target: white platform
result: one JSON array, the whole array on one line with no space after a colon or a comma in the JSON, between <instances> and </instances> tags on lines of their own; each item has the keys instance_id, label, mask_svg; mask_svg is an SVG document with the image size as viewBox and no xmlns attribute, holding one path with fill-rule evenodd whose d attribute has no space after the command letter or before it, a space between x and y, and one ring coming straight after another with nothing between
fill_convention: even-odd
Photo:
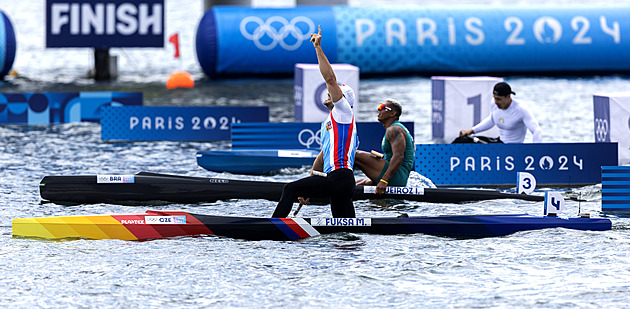
<instances>
[{"instance_id":1,"label":"white platform","mask_svg":"<svg viewBox=\"0 0 630 309\"><path fill-rule=\"evenodd\" d=\"M494 103L492 96L494 85L504 80L502 78L490 77L462 77L434 76L432 79L432 137L435 141L449 143L459 136L459 131L465 129L470 129L490 114L491 108ZM499 137L499 129L495 127L490 130L482 132L479 135L491 137Z\"/></svg>"},{"instance_id":2,"label":"white platform","mask_svg":"<svg viewBox=\"0 0 630 309\"><path fill-rule=\"evenodd\" d=\"M320 122L325 120L329 112L327 108L322 103L327 97L327 89L323 78L319 70L318 64L309 64L299 63L295 65L294 86L294 97L295 121L300 122ZM348 85L355 91L355 101L354 105L355 119L358 115L359 93L359 68L349 64L332 64L333 69L338 82L344 84Z\"/></svg>"},{"instance_id":3,"label":"white platform","mask_svg":"<svg viewBox=\"0 0 630 309\"><path fill-rule=\"evenodd\" d=\"M619 165L626 165L630 164L630 92L620 92L616 93L593 94L594 114L594 129L595 142L618 142Z\"/></svg>"}]
</instances>

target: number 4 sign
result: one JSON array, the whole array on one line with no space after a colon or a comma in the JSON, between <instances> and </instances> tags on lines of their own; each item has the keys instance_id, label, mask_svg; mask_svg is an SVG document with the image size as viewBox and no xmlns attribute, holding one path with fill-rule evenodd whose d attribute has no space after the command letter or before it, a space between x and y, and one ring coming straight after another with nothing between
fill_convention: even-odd
<instances>
[{"instance_id":1,"label":"number 4 sign","mask_svg":"<svg viewBox=\"0 0 630 309\"><path fill-rule=\"evenodd\" d=\"M558 213L564 210L565 203L564 198L560 192L545 192L544 207L544 215L549 216L557 216Z\"/></svg>"}]
</instances>

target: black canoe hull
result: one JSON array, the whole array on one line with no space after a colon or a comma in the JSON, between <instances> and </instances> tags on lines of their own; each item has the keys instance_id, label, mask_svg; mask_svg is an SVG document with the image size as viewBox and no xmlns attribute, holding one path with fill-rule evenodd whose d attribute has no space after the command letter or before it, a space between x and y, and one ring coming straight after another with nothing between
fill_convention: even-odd
<instances>
[{"instance_id":1,"label":"black canoe hull","mask_svg":"<svg viewBox=\"0 0 630 309\"><path fill-rule=\"evenodd\" d=\"M40 183L40 194L43 200L59 203L76 203L81 204L88 203L131 203L136 202L159 201L173 203L195 203L234 199L263 199L273 201L279 201L285 183L279 182L271 182L180 176L142 172L134 175L134 183L97 183L97 175L75 176L45 176ZM357 186L354 193L354 200L377 199L385 198L436 203L456 203L494 199L519 199L531 201L541 201L545 198L541 196L507 193L491 190L425 188L421 194L413 194L407 189L392 187L392 193L381 195L366 192L366 186ZM312 200L316 204L326 204L326 200Z\"/></svg>"}]
</instances>

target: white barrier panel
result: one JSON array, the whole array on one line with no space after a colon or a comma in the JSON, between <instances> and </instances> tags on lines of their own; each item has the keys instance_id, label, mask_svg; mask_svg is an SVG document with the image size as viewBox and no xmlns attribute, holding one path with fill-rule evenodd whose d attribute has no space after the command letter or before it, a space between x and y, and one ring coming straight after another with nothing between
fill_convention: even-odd
<instances>
[{"instance_id":1,"label":"white barrier panel","mask_svg":"<svg viewBox=\"0 0 630 309\"><path fill-rule=\"evenodd\" d=\"M494 103L492 95L494 86L497 82L502 82L503 78L489 77L454 77L434 76L432 79L432 139L449 143L458 137L460 129L470 129L490 114L491 108ZM480 135L491 137L499 137L499 129L495 127L487 131L480 133Z\"/></svg>"},{"instance_id":2,"label":"white barrier panel","mask_svg":"<svg viewBox=\"0 0 630 309\"><path fill-rule=\"evenodd\" d=\"M327 108L322 103L327 97L328 92L324 81L317 64L307 64L299 63L295 65L294 86L294 95L295 121L302 122L320 122L325 120L329 112ZM355 91L355 98L354 109L355 117L358 116L359 90L359 68L349 64L331 64L338 82L349 86Z\"/></svg>"},{"instance_id":3,"label":"white barrier panel","mask_svg":"<svg viewBox=\"0 0 630 309\"><path fill-rule=\"evenodd\" d=\"M621 93L593 94L594 114L594 128L595 142L618 142L618 147L619 165L623 165L630 164L630 92Z\"/></svg>"}]
</instances>

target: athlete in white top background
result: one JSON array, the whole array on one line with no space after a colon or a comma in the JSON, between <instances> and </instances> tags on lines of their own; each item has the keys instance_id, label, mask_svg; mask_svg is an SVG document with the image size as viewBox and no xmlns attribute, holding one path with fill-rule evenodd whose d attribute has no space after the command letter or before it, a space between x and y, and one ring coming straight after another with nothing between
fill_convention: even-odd
<instances>
[{"instance_id":1,"label":"athlete in white top background","mask_svg":"<svg viewBox=\"0 0 630 309\"><path fill-rule=\"evenodd\" d=\"M460 136L464 136L485 131L496 125L499 129L500 133L500 140L505 143L523 143L528 129L532 134L532 143L542 143L542 131L537 121L532 114L527 108L510 97L514 93L508 83L500 82L494 86L493 96L495 104L492 108L490 115L477 124L472 129L460 131Z\"/></svg>"}]
</instances>

